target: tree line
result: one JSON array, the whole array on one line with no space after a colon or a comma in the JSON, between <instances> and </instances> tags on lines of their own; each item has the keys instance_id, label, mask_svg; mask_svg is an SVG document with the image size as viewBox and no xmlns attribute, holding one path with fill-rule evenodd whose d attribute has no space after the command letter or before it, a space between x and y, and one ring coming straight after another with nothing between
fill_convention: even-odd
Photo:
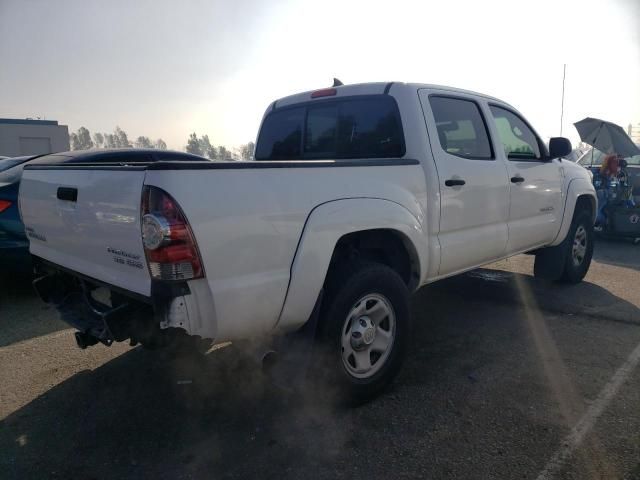
<instances>
[{"instance_id":1,"label":"tree line","mask_svg":"<svg viewBox=\"0 0 640 480\"><path fill-rule=\"evenodd\" d=\"M229 149L224 146L214 146L209 139L208 135L204 135L199 138L195 132L190 134L185 148L186 152L206 157L212 160L222 160L226 161L231 160L253 160L255 145L252 141L242 145L235 149Z\"/></svg>"},{"instance_id":2,"label":"tree line","mask_svg":"<svg viewBox=\"0 0 640 480\"><path fill-rule=\"evenodd\" d=\"M105 133L97 132L92 135L88 129L83 126L69 135L71 150L86 150L94 148L154 148L166 151L167 145L162 139L152 140L146 136L139 136L132 143L129 139L127 133L117 125L113 133ZM224 146L214 146L210 140L208 135L204 135L199 138L195 132L190 134L185 147L186 152L216 160L253 160L255 144L251 142L230 150Z\"/></svg>"},{"instance_id":3,"label":"tree line","mask_svg":"<svg viewBox=\"0 0 640 480\"><path fill-rule=\"evenodd\" d=\"M133 147L140 148L154 148L164 150L168 149L166 143L160 138L154 141L145 136L140 136L135 139L133 143L129 140L128 135L117 125L113 133L103 133L97 132L92 135L88 129L84 127L80 127L77 132L73 132L69 135L70 145L72 150L85 150L93 148L129 148Z\"/></svg>"}]
</instances>

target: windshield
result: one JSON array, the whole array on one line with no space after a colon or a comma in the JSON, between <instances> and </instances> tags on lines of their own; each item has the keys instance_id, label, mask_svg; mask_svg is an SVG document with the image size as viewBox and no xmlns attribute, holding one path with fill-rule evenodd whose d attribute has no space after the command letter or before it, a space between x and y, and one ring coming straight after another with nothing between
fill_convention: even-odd
<instances>
[{"instance_id":1,"label":"windshield","mask_svg":"<svg viewBox=\"0 0 640 480\"><path fill-rule=\"evenodd\" d=\"M607 156L604 153L597 149L592 148L583 155L578 161L579 164L583 166L601 166L605 156ZM640 155L636 155L631 157L626 157L625 159L629 165L640 165Z\"/></svg>"},{"instance_id":2,"label":"windshield","mask_svg":"<svg viewBox=\"0 0 640 480\"><path fill-rule=\"evenodd\" d=\"M627 163L630 165L640 165L640 155L635 155L635 156L627 158Z\"/></svg>"}]
</instances>

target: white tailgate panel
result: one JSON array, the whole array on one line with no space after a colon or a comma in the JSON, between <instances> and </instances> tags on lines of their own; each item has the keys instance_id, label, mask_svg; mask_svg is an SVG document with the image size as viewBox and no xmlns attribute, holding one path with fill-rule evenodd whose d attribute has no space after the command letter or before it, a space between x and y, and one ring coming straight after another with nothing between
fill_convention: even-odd
<instances>
[{"instance_id":1,"label":"white tailgate panel","mask_svg":"<svg viewBox=\"0 0 640 480\"><path fill-rule=\"evenodd\" d=\"M20 208L29 239L31 253L56 264L110 284L144 295L150 295L151 284L143 249L140 224L140 205L145 172L132 170L73 170L65 168L50 170L25 170L20 186ZM57 199L58 187L76 187L78 192L76 202Z\"/></svg>"}]
</instances>

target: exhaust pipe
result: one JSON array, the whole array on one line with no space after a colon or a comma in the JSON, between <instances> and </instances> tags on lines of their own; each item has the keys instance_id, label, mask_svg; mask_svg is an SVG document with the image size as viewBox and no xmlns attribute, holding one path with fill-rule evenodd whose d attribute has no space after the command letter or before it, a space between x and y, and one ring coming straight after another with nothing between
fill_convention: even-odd
<instances>
[{"instance_id":1,"label":"exhaust pipe","mask_svg":"<svg viewBox=\"0 0 640 480\"><path fill-rule=\"evenodd\" d=\"M90 346L92 346L98 343L99 339L85 332L77 331L74 335L78 347L83 350Z\"/></svg>"}]
</instances>

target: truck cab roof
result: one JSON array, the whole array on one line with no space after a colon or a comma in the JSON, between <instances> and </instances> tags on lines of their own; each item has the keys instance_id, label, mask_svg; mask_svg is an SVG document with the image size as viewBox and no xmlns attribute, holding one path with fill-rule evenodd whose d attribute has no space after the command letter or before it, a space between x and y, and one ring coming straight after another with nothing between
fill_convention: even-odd
<instances>
[{"instance_id":1,"label":"truck cab roof","mask_svg":"<svg viewBox=\"0 0 640 480\"><path fill-rule=\"evenodd\" d=\"M455 94L465 94L480 97L503 104L508 105L503 101L497 98L473 91L452 87L433 84L415 83L393 82L372 82L344 85L329 88L334 88L336 92L335 96L366 95L371 95L389 93L394 93L398 89L402 89L416 91L420 89L433 89L445 91ZM315 89L280 98L271 104L270 109L309 101L313 93L323 89Z\"/></svg>"}]
</instances>

